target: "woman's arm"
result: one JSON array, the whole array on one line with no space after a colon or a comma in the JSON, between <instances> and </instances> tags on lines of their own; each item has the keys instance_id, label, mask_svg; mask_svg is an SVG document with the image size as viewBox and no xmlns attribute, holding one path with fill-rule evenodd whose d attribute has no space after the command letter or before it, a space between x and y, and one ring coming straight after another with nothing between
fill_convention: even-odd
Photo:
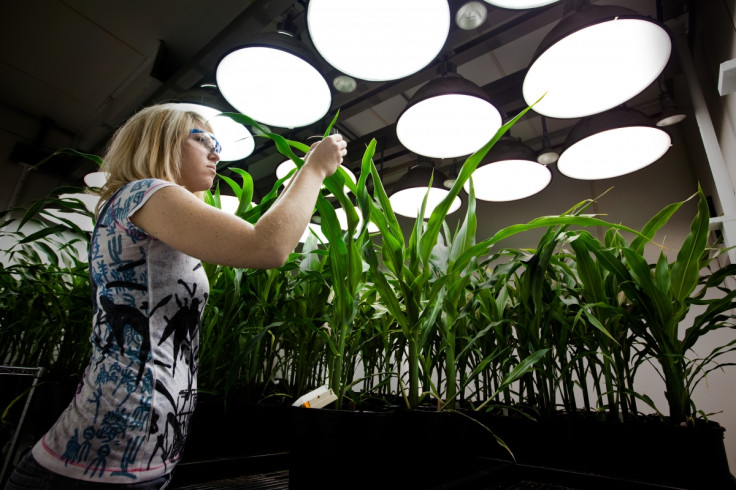
<instances>
[{"instance_id":1,"label":"woman's arm","mask_svg":"<svg viewBox=\"0 0 736 490\"><path fill-rule=\"evenodd\" d=\"M283 265L297 245L311 218L322 181L335 172L345 154L346 144L340 135L332 135L315 145L305 157L305 164L294 176L289 186L267 212L253 225L237 217L206 204L181 186L170 186L158 191L132 216L131 221L149 234L181 252L209 263L251 268L271 268Z\"/></svg>"}]
</instances>

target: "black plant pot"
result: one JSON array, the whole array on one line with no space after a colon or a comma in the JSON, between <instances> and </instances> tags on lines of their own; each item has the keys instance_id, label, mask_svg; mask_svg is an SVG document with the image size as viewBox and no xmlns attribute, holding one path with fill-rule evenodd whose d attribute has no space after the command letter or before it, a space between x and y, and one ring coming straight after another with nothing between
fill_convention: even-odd
<instances>
[{"instance_id":1,"label":"black plant pot","mask_svg":"<svg viewBox=\"0 0 736 490\"><path fill-rule=\"evenodd\" d=\"M508 488L503 486L476 486L508 484L511 478L518 481L526 476L575 488L646 489L665 487L687 489L736 489L736 482L729 471L723 440L723 429L716 423L703 423L693 427L681 427L645 417L621 423L601 421L591 416L563 415L533 420L471 412L456 413L419 410L401 410L382 412L358 412L294 408L292 412L293 439L290 448L290 489L338 488ZM502 440L514 455L496 441L496 437ZM468 480L475 474L478 480Z\"/></svg>"},{"instance_id":2,"label":"black plant pot","mask_svg":"<svg viewBox=\"0 0 736 490\"><path fill-rule=\"evenodd\" d=\"M222 479L285 470L288 465L288 442L290 438L289 407L278 405L265 405L253 404L202 395L198 400L196 409L192 417L191 424L183 456L173 474L171 488L210 482L214 479Z\"/></svg>"},{"instance_id":3,"label":"black plant pot","mask_svg":"<svg viewBox=\"0 0 736 490\"><path fill-rule=\"evenodd\" d=\"M700 422L693 426L681 426L662 421L655 417L638 417L622 422L599 420L590 415L566 414L532 420L499 416L483 413L469 412L469 416L491 430L508 445L518 465L548 468L562 471L588 474L624 481L691 489L736 489L736 481L730 473L723 438L725 429L713 422ZM480 455L494 458L509 459L510 455L499 446L491 447L478 442L477 432L466 432L470 449Z\"/></svg>"},{"instance_id":4,"label":"black plant pot","mask_svg":"<svg viewBox=\"0 0 736 490\"><path fill-rule=\"evenodd\" d=\"M416 410L358 411L294 408L292 412L293 436L290 451L289 482L291 490L312 489L364 489L416 489L439 488L461 477L499 464L481 457L465 445L465 425L478 427L474 423L465 421L457 414L420 409ZM485 442L490 443L495 440L489 434Z\"/></svg>"},{"instance_id":5,"label":"black plant pot","mask_svg":"<svg viewBox=\"0 0 736 490\"><path fill-rule=\"evenodd\" d=\"M192 419L183 460L188 462L284 452L288 450L289 407L281 405L265 405L241 403L233 400L224 400L220 398L209 398L205 396L199 399Z\"/></svg>"},{"instance_id":6,"label":"black plant pot","mask_svg":"<svg viewBox=\"0 0 736 490\"><path fill-rule=\"evenodd\" d=\"M291 408L291 420L289 490L311 490L317 488L382 488L385 484L387 475L393 475L398 453L395 446L397 442L395 416L393 412L369 412L325 409Z\"/></svg>"}]
</instances>

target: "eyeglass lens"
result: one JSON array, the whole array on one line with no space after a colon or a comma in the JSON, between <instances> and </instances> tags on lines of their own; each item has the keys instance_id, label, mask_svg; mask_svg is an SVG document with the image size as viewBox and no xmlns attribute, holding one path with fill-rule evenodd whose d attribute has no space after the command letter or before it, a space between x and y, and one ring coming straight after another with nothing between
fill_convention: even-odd
<instances>
[{"instance_id":1,"label":"eyeglass lens","mask_svg":"<svg viewBox=\"0 0 736 490\"><path fill-rule=\"evenodd\" d=\"M210 152L217 153L221 153L222 149L221 145L217 140L214 135L208 132L197 129L192 129L191 134L196 134L199 142Z\"/></svg>"}]
</instances>

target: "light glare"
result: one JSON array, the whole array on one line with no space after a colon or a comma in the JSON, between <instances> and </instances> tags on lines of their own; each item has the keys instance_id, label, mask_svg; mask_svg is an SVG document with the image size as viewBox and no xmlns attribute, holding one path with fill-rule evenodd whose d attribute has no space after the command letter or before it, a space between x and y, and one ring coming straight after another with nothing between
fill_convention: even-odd
<instances>
[{"instance_id":1,"label":"light glare","mask_svg":"<svg viewBox=\"0 0 736 490\"><path fill-rule=\"evenodd\" d=\"M618 19L594 25L576 32L564 38L545 51L530 67L523 85L524 100L531 105L544 96L534 107L534 111L547 116L559 118L570 118L583 117L605 111L622 104L642 91L652 83L663 70L670 56L671 42L667 33L655 23L636 19Z\"/></svg>"},{"instance_id":2,"label":"light glare","mask_svg":"<svg viewBox=\"0 0 736 490\"><path fill-rule=\"evenodd\" d=\"M551 180L551 172L547 167L527 160L505 160L487 164L479 168L472 174L475 196L479 200L499 202L522 199L535 194L547 187ZM464 185L465 190L469 193L469 184L467 181Z\"/></svg>"},{"instance_id":3,"label":"light glare","mask_svg":"<svg viewBox=\"0 0 736 490\"><path fill-rule=\"evenodd\" d=\"M234 161L243 159L252 153L255 147L254 138L245 126L234 121L226 116L222 116L221 112L211 107L199 104L187 103L178 103L180 109L196 112L202 115L212 127L212 131L222 146L222 151L219 155L221 161Z\"/></svg>"},{"instance_id":4,"label":"light glare","mask_svg":"<svg viewBox=\"0 0 736 490\"><path fill-rule=\"evenodd\" d=\"M613 129L595 134L586 138L566 149L560 157L557 165L560 172L568 177L585 180L594 180L611 178L627 174L641 169L661 158L671 145L671 139L666 131L656 128L640 126Z\"/></svg>"},{"instance_id":5,"label":"light glare","mask_svg":"<svg viewBox=\"0 0 736 490\"><path fill-rule=\"evenodd\" d=\"M320 73L310 64L298 57L278 49L265 47L248 47L233 51L224 57L217 68L216 76L219 89L227 101L240 112L263 124L286 128L302 127L316 122L326 114L330 107L331 97L329 86Z\"/></svg>"},{"instance_id":6,"label":"light glare","mask_svg":"<svg viewBox=\"0 0 736 490\"><path fill-rule=\"evenodd\" d=\"M439 54L448 36L450 24L450 9L446 0L330 0L310 0L307 13L307 23L310 36L315 47L328 63L345 74L367 81L383 81L399 79L415 73L426 66Z\"/></svg>"},{"instance_id":7,"label":"light glare","mask_svg":"<svg viewBox=\"0 0 736 490\"><path fill-rule=\"evenodd\" d=\"M458 94L449 94L433 97L419 102L406 110L397 121L397 136L404 146L417 154L433 158L452 158L468 155L478 150L493 137L501 125L501 117L497 109L491 104L477 97Z\"/></svg>"},{"instance_id":8,"label":"light glare","mask_svg":"<svg viewBox=\"0 0 736 490\"><path fill-rule=\"evenodd\" d=\"M399 191L391 195L390 200L393 211L405 217L414 218L418 217L422 202L427 192L427 188L422 188L416 187ZM449 193L449 191L432 187L429 189L429 193L423 219L428 219L432 212ZM447 214L453 213L460 207L461 203L460 197L455 197L452 204L449 209Z\"/></svg>"}]
</instances>

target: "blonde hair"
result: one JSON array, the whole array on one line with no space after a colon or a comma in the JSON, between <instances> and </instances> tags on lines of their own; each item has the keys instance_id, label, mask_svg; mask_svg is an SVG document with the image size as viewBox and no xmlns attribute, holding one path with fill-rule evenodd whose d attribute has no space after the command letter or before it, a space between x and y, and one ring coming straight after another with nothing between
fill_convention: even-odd
<instances>
[{"instance_id":1,"label":"blonde hair","mask_svg":"<svg viewBox=\"0 0 736 490\"><path fill-rule=\"evenodd\" d=\"M97 213L119 188L131 182L147 178L155 178L181 184L181 171L182 143L189 136L191 129L200 126L208 131L212 130L205 118L197 113L180 109L174 102L152 106L142 109L125 122L114 134L104 156L101 170L108 173L107 181L100 190L100 200L97 206ZM203 197L203 192L195 192L199 197Z\"/></svg>"}]
</instances>

